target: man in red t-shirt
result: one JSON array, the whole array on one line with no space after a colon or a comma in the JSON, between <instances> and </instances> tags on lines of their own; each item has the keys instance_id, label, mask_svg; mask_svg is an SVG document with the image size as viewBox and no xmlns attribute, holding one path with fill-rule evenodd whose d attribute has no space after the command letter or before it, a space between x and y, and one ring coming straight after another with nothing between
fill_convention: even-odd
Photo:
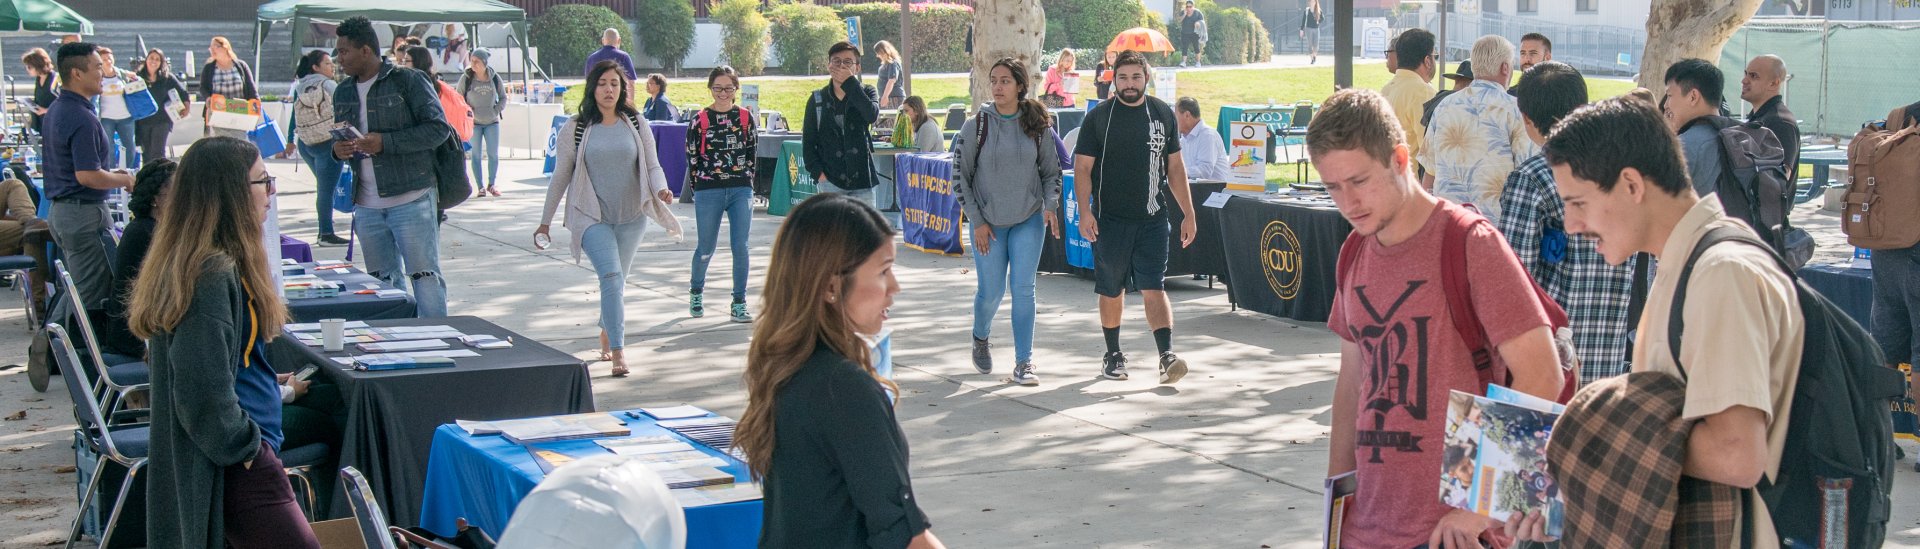
<instances>
[{"instance_id":1,"label":"man in red t-shirt","mask_svg":"<svg viewBox=\"0 0 1920 549\"><path fill-rule=\"evenodd\" d=\"M1342 214L1363 241L1344 252L1358 255L1340 260L1352 270L1342 273L1328 325L1342 340L1342 364L1334 396L1329 475L1355 472L1358 486L1343 527L1343 546L1388 549L1481 547L1481 538L1501 535L1494 520L1446 505L1440 498L1445 417L1449 391L1485 393L1469 347L1454 326L1455 322L1478 322L1495 354L1491 379L1511 379L1513 389L1550 399L1560 394L1562 380L1546 313L1532 289L1531 281L1497 230L1478 215L1428 193L1413 176L1406 139L1388 102L1372 90L1345 90L1328 99L1306 135L1309 154ZM1466 261L1476 319L1451 319L1442 277L1443 261ZM1443 240L1451 220L1463 215L1479 221L1465 235L1466 258L1442 258Z\"/></svg>"}]
</instances>

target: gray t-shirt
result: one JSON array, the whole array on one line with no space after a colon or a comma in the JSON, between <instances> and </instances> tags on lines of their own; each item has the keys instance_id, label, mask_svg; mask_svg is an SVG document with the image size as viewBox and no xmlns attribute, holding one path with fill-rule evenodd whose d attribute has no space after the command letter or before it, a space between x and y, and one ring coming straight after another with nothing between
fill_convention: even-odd
<instances>
[{"instance_id":1,"label":"gray t-shirt","mask_svg":"<svg viewBox=\"0 0 1920 549\"><path fill-rule=\"evenodd\" d=\"M355 171L361 182L355 202L357 207L380 209L386 209L410 203L424 195L428 189L422 189L391 197L380 197L378 189L373 160L370 156L359 161ZM364 131L368 128L368 94L376 78L355 83L360 98L358 110L359 127Z\"/></svg>"},{"instance_id":2,"label":"gray t-shirt","mask_svg":"<svg viewBox=\"0 0 1920 549\"><path fill-rule=\"evenodd\" d=\"M641 184L635 167L638 163L639 150L626 127L626 120L618 120L615 125L597 124L590 127L583 140L581 154L585 156L588 176L600 205L602 223L622 224L634 221L641 217L641 212L621 212L619 206L625 203L628 193L640 192Z\"/></svg>"},{"instance_id":3,"label":"gray t-shirt","mask_svg":"<svg viewBox=\"0 0 1920 549\"><path fill-rule=\"evenodd\" d=\"M464 97L472 109L475 125L487 125L499 123L499 112L501 97L500 90L496 89L493 78L480 79L469 76L459 85L465 90Z\"/></svg>"},{"instance_id":4,"label":"gray t-shirt","mask_svg":"<svg viewBox=\"0 0 1920 549\"><path fill-rule=\"evenodd\" d=\"M1711 124L1703 121L1694 123L1679 135L1687 163L1688 175L1697 194L1704 197L1714 193L1722 170L1721 157L1721 145L1718 133Z\"/></svg>"}]
</instances>

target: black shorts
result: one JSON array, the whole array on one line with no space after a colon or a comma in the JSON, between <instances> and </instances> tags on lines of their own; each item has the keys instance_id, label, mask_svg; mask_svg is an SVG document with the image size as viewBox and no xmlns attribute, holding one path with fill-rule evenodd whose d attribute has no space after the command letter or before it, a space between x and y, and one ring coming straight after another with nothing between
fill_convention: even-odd
<instances>
[{"instance_id":1,"label":"black shorts","mask_svg":"<svg viewBox=\"0 0 1920 549\"><path fill-rule=\"evenodd\" d=\"M1142 221L1098 220L1098 239L1093 243L1096 294L1108 297L1119 297L1127 288L1130 280L1133 287L1140 290L1163 290L1168 261L1171 230L1169 219L1165 214L1152 220Z\"/></svg>"}]
</instances>

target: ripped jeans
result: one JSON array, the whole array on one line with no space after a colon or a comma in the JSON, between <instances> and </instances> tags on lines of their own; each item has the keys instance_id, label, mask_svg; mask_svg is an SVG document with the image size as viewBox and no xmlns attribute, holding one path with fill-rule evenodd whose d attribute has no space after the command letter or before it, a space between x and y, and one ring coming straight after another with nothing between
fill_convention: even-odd
<instances>
[{"instance_id":1,"label":"ripped jeans","mask_svg":"<svg viewBox=\"0 0 1920 549\"><path fill-rule=\"evenodd\" d=\"M622 224L596 223L585 229L581 237L581 251L588 257L599 279L600 305L600 326L607 336L609 349L619 350L624 348L624 286L627 274L646 227L646 218Z\"/></svg>"},{"instance_id":2,"label":"ripped jeans","mask_svg":"<svg viewBox=\"0 0 1920 549\"><path fill-rule=\"evenodd\" d=\"M447 317L446 286L438 262L438 242L439 232L436 191L431 190L410 203L383 209L360 206L353 213L353 223L365 260L367 273L402 290L410 290L418 308L418 316L422 318Z\"/></svg>"}]
</instances>

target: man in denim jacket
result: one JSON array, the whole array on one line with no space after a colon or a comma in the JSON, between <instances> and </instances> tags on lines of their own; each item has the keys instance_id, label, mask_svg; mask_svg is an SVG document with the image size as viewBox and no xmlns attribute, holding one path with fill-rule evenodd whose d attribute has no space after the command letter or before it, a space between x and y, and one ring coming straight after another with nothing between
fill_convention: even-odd
<instances>
[{"instance_id":1,"label":"man in denim jacket","mask_svg":"<svg viewBox=\"0 0 1920 549\"><path fill-rule=\"evenodd\" d=\"M339 42L335 57L351 80L337 89L334 98L335 121L357 127L365 136L356 140L334 140L334 156L348 161L353 173L355 198L354 227L360 239L368 273L401 289L411 288L421 318L446 317L446 284L439 271L437 209L434 150L453 135L453 128L446 122L438 98L422 72L394 66L382 59L372 25L365 17L352 17L338 27Z\"/></svg>"}]
</instances>

